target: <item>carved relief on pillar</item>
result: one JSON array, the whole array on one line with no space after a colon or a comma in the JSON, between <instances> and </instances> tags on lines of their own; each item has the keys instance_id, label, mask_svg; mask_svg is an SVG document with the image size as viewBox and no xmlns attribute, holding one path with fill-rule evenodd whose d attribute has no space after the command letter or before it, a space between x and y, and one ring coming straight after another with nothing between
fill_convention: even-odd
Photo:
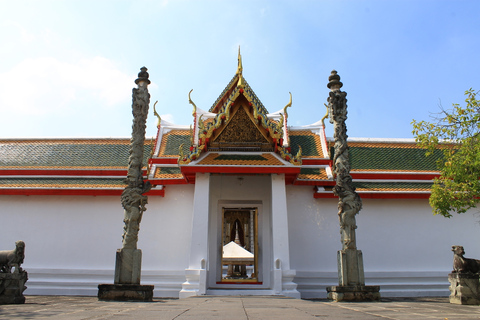
<instances>
[{"instance_id":1,"label":"carved relief on pillar","mask_svg":"<svg viewBox=\"0 0 480 320\"><path fill-rule=\"evenodd\" d=\"M139 228L143 213L146 210L147 196L142 195L152 189L149 182L144 183L142 170L143 166L143 159L146 125L146 121L148 114L150 95L147 87L150 82L148 78L147 68L143 67L138 75L138 79L134 82L139 86L133 89L132 100L132 110L133 116L132 135L130 147L130 152L126 182L127 186L123 192L121 198L121 202L124 209L124 231L122 237L122 248L127 249L136 249L137 245Z\"/></svg>"},{"instance_id":2,"label":"carved relief on pillar","mask_svg":"<svg viewBox=\"0 0 480 320\"><path fill-rule=\"evenodd\" d=\"M339 197L338 212L342 245L342 250L349 249L356 249L356 239L355 232L356 227L355 215L362 209L362 202L359 196L355 191L350 173L351 169L349 159L347 139L347 131L345 121L347 118L347 104L346 93L339 90L344 85L340 82L340 78L335 70L334 70L329 78L329 82L327 86L331 89L328 100L328 107L330 118L330 122L334 124L334 148L333 169L336 179L336 185L333 189L334 194Z\"/></svg>"}]
</instances>

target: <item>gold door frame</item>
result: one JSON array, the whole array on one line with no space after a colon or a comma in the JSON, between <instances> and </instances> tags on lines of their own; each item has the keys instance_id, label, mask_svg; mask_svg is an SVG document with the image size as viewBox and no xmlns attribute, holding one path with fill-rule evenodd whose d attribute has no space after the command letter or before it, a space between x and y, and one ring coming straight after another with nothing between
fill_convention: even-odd
<instances>
[{"instance_id":1,"label":"gold door frame","mask_svg":"<svg viewBox=\"0 0 480 320\"><path fill-rule=\"evenodd\" d=\"M241 283L250 284L262 284L259 282L258 255L258 207L240 207L238 208L222 207L221 242L221 247L220 272L220 282L216 283L228 283L243 284ZM253 211L253 250L249 250L254 254L253 272L256 277L248 278L236 279L232 278L228 279L223 277L223 267L224 265L223 250L225 230L225 213L229 211L247 211L251 213L251 215ZM249 224L250 226L251 222L250 220ZM250 237L252 236L250 233Z\"/></svg>"}]
</instances>

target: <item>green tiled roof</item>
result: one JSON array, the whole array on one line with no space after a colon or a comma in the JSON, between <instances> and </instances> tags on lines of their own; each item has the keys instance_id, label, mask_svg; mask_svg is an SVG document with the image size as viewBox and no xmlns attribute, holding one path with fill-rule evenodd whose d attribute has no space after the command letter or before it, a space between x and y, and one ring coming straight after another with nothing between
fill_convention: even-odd
<instances>
[{"instance_id":1,"label":"green tiled roof","mask_svg":"<svg viewBox=\"0 0 480 320\"><path fill-rule=\"evenodd\" d=\"M298 150L299 150L298 146L300 145L302 149L302 156L319 156L315 142L315 138L313 136L309 135L291 135L290 138L291 153L294 155L297 154Z\"/></svg>"},{"instance_id":2,"label":"green tiled roof","mask_svg":"<svg viewBox=\"0 0 480 320\"><path fill-rule=\"evenodd\" d=\"M265 115L269 113L262 103L253 90L249 85L245 78L243 78L244 82L244 90L245 94L248 94L253 99L253 103L259 107ZM224 96L224 95L228 93L231 88L235 85L234 82L238 81L237 75L235 75L230 81L229 83L224 89L220 95L209 110L209 112L213 112L216 106Z\"/></svg>"},{"instance_id":3,"label":"green tiled roof","mask_svg":"<svg viewBox=\"0 0 480 320\"><path fill-rule=\"evenodd\" d=\"M259 107L259 108L265 115L269 113L268 112L267 110L260 100L256 95L252 88L249 85L245 78L244 79L244 89L245 93L250 95L252 97L253 101L254 104Z\"/></svg>"},{"instance_id":4,"label":"green tiled roof","mask_svg":"<svg viewBox=\"0 0 480 320\"><path fill-rule=\"evenodd\" d=\"M427 183L421 182L417 183L413 182L362 182L354 181L353 186L359 190L364 190L399 191L404 191L413 190L411 191L422 189L430 190L432 186L433 182L431 183Z\"/></svg>"},{"instance_id":5,"label":"green tiled roof","mask_svg":"<svg viewBox=\"0 0 480 320\"><path fill-rule=\"evenodd\" d=\"M231 88L234 82L234 81L238 81L237 76L238 75L234 75L234 76L230 81L216 100L212 106L209 110L209 112L214 112L212 111L216 108L215 107L223 97Z\"/></svg>"},{"instance_id":6,"label":"green tiled roof","mask_svg":"<svg viewBox=\"0 0 480 320\"><path fill-rule=\"evenodd\" d=\"M14 178L7 177L0 179L0 187L38 187L86 187L125 187L124 178L105 178L101 177L97 178L45 178L44 177L38 178Z\"/></svg>"},{"instance_id":7,"label":"green tiled roof","mask_svg":"<svg viewBox=\"0 0 480 320\"><path fill-rule=\"evenodd\" d=\"M352 170L395 170L402 171L400 170L412 171L416 170L427 171L437 171L436 161L441 158L443 154L441 150L436 150L432 156L425 156L425 149L415 148L367 147L356 147L349 147L349 154Z\"/></svg>"},{"instance_id":8,"label":"green tiled roof","mask_svg":"<svg viewBox=\"0 0 480 320\"><path fill-rule=\"evenodd\" d=\"M169 135L168 135L166 144L165 149L163 153L163 155L173 155L178 156L179 154L179 148L183 143L183 151L185 155L188 151L189 153L189 148L191 144L191 136L189 135L171 134Z\"/></svg>"},{"instance_id":9,"label":"green tiled roof","mask_svg":"<svg viewBox=\"0 0 480 320\"><path fill-rule=\"evenodd\" d=\"M81 143L75 141L58 143L50 141L28 142L23 141L18 143L4 142L0 142L0 167L50 167L54 168L61 167L127 167L129 155L129 144L110 143L107 141L102 141L98 143ZM151 145L145 145L144 154L144 165L146 165L151 151Z\"/></svg>"},{"instance_id":10,"label":"green tiled roof","mask_svg":"<svg viewBox=\"0 0 480 320\"><path fill-rule=\"evenodd\" d=\"M162 174L181 174L181 171L179 167L157 167L157 173Z\"/></svg>"},{"instance_id":11,"label":"green tiled roof","mask_svg":"<svg viewBox=\"0 0 480 320\"><path fill-rule=\"evenodd\" d=\"M324 170L319 168L301 168L300 173L301 174L319 174L323 173Z\"/></svg>"}]
</instances>

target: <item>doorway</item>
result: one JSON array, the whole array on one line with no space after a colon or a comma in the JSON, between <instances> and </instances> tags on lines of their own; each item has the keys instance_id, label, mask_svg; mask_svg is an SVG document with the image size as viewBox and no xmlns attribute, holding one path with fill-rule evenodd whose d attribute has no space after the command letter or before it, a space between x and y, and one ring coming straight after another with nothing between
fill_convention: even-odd
<instances>
[{"instance_id":1,"label":"doorway","mask_svg":"<svg viewBox=\"0 0 480 320\"><path fill-rule=\"evenodd\" d=\"M222 214L221 235L222 241L222 253L220 261L221 277L220 284L262 284L259 282L258 255L258 207L248 207L232 208L222 207Z\"/></svg>"}]
</instances>

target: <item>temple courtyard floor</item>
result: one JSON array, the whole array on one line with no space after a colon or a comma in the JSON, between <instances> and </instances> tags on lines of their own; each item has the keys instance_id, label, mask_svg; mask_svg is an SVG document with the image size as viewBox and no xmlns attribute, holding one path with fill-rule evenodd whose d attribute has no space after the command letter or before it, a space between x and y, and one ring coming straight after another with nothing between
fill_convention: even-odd
<instances>
[{"instance_id":1,"label":"temple courtyard floor","mask_svg":"<svg viewBox=\"0 0 480 320\"><path fill-rule=\"evenodd\" d=\"M273 296L210 296L194 297L183 299L163 299L157 298L152 302L108 302L98 301L96 297L58 296L26 296L26 303L15 305L0 305L0 319L66 319L70 320L91 319L133 319L137 320L150 319L173 319L177 320L198 319L227 319L231 320L240 319L252 320L257 319L291 319L295 320L312 319L447 319L480 319L480 306L455 305L448 302L448 298L385 298L380 302L364 302L360 303L346 302L337 303L324 300L304 300Z\"/></svg>"}]
</instances>

